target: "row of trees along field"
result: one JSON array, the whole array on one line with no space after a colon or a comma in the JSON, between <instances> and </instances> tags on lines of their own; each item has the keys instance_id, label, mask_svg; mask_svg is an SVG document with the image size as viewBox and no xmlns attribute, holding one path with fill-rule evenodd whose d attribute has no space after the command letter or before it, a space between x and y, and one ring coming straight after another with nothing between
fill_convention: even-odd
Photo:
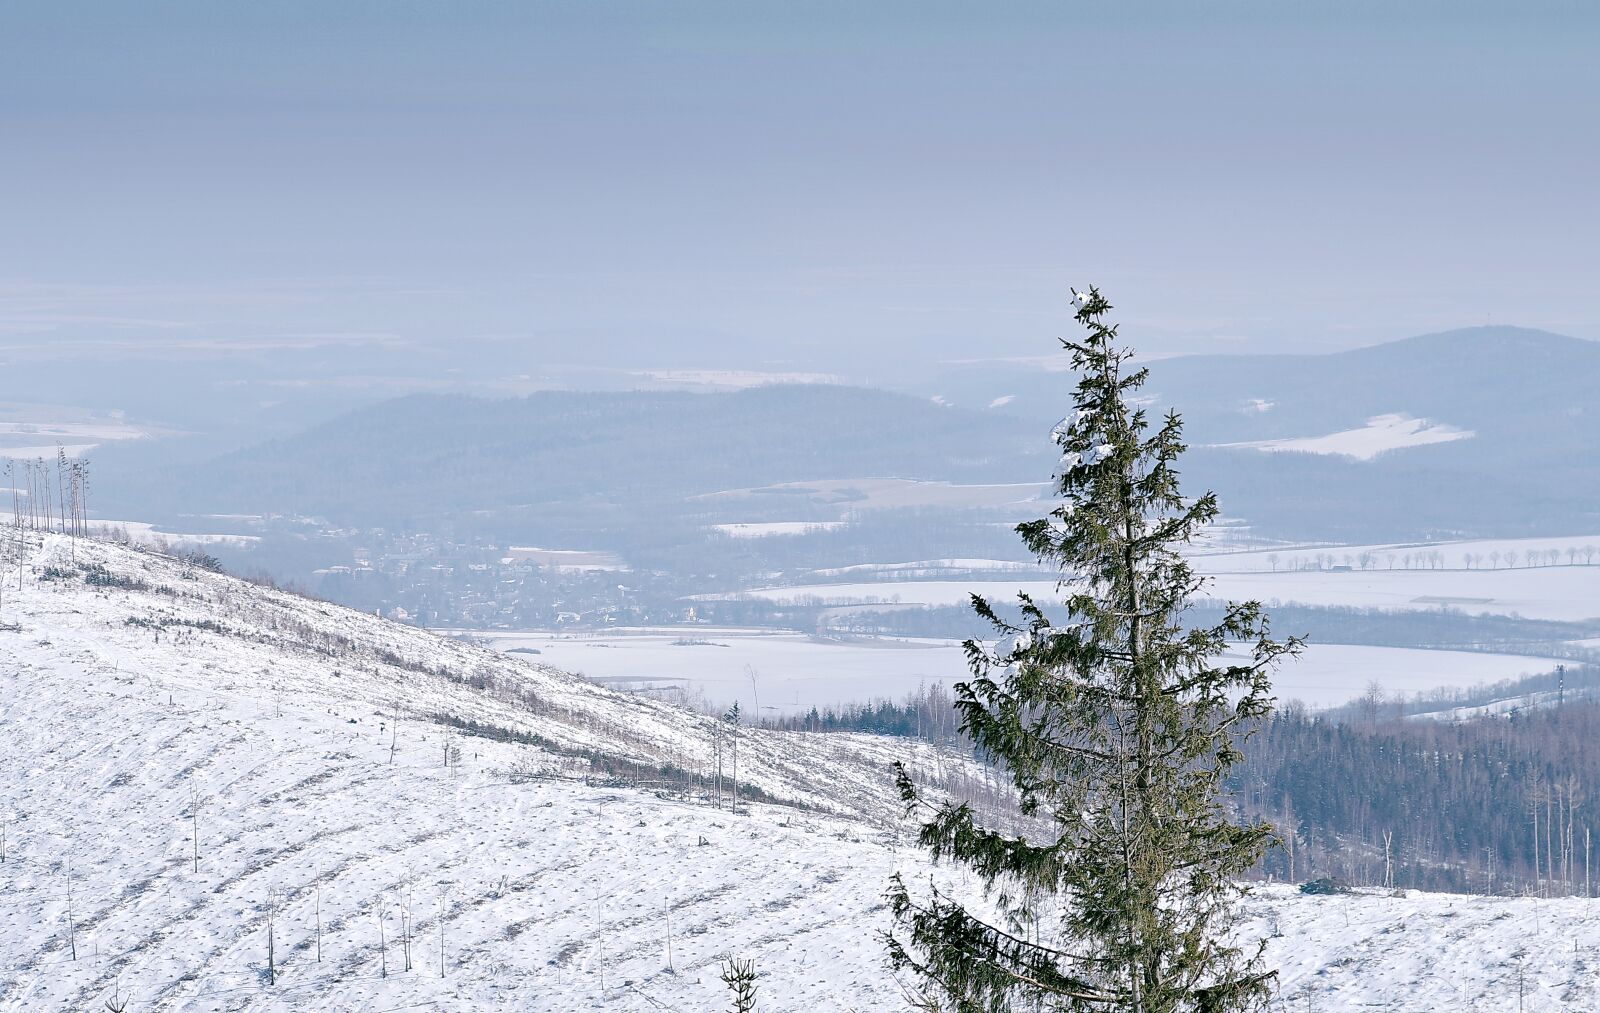
<instances>
[{"instance_id":1,"label":"row of trees along field","mask_svg":"<svg viewBox=\"0 0 1600 1013\"><path fill-rule=\"evenodd\" d=\"M1306 554L1284 555L1269 553L1266 557L1272 569L1321 571L1340 565L1363 570L1382 569L1485 569L1516 568L1520 563L1525 568L1564 565L1592 565L1600 551L1600 545L1590 542L1559 547L1525 548L1520 552L1514 547L1484 551L1466 551L1451 556L1438 549L1405 550L1401 548L1366 550L1356 553L1329 551ZM1456 568L1449 565L1457 558L1461 563Z\"/></svg>"}]
</instances>

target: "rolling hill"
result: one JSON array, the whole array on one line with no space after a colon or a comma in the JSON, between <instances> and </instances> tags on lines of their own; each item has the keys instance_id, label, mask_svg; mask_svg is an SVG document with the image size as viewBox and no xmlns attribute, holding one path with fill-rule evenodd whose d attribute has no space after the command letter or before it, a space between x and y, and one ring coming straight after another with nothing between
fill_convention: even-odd
<instances>
[{"instance_id":1,"label":"rolling hill","mask_svg":"<svg viewBox=\"0 0 1600 1013\"><path fill-rule=\"evenodd\" d=\"M1180 410L1192 450L1185 463L1189 484L1215 488L1227 512L1246 518L1263 534L1352 541L1463 536L1520 536L1594 530L1600 517L1600 471L1594 468L1595 433L1600 430L1600 343L1535 330L1500 326L1449 331L1326 355L1213 355L1178 357L1150 362L1150 411ZM922 386L954 403L976 408L1009 397L999 411L1024 414L1043 422L1059 414L1065 374L992 363L947 371Z\"/></svg>"},{"instance_id":2,"label":"rolling hill","mask_svg":"<svg viewBox=\"0 0 1600 1013\"><path fill-rule=\"evenodd\" d=\"M108 1000L140 1013L241 1010L369 1013L407 1009L681 1011L719 1008L727 997L716 974L728 953L756 959L763 1010L905 1010L875 935L887 921L879 896L890 872L966 889L911 848L882 791L886 760L905 756L921 778L956 777L963 764L902 739L744 730L740 772L761 794L735 815L689 775L710 763L710 718L600 689L552 669L199 569L184 560L103 543L24 535L21 586L9 583L0 618L0 723L7 761L0 765L0 1011L99 1010ZM1588 901L1384 893L1313 897L1266 885L1244 903L1239 932L1266 940L1285 1001L1321 1010L1501 1008L1520 999L1530 1011L1593 1009L1597 996L1591 965L1600 924Z\"/></svg>"},{"instance_id":3,"label":"rolling hill","mask_svg":"<svg viewBox=\"0 0 1600 1013\"><path fill-rule=\"evenodd\" d=\"M805 515L803 497L789 500L780 516L712 517L691 498L723 490L830 480L887 477L959 482L1046 481L1054 464L1047 432L1069 397L1071 375L1030 366L970 363L908 388L922 397L832 384L763 386L727 393L545 391L521 398L415 395L362 408L302 432L215 457L163 466L157 448L107 449L99 460L101 504L114 515L160 518L199 513L272 513L326 517L335 525L476 527L496 538L518 530L617 530L725 521L834 519L837 510ZM1150 411L1181 410L1192 449L1185 466L1190 485L1214 488L1227 511L1271 537L1355 541L1562 534L1600 528L1600 470L1592 467L1594 434L1600 421L1600 343L1508 326L1439 333L1327 355L1192 356L1151 362Z\"/></svg>"},{"instance_id":4,"label":"rolling hill","mask_svg":"<svg viewBox=\"0 0 1600 1013\"><path fill-rule=\"evenodd\" d=\"M463 523L471 515L550 513L636 520L692 496L742 487L860 475L964 481L1022 480L1048 469L1048 455L1025 420L966 412L883 391L823 384L763 386L727 393L545 391L522 398L491 399L452 395L416 395L364 408L299 434L174 470L118 469L115 456L102 486L110 509L146 514L251 512L326 516L338 524Z\"/></svg>"},{"instance_id":5,"label":"rolling hill","mask_svg":"<svg viewBox=\"0 0 1600 1013\"><path fill-rule=\"evenodd\" d=\"M820 737L745 728L739 740L740 813L710 804L715 719L598 687L550 668L199 569L181 560L104 543L26 536L23 588L8 587L0 617L0 726L13 759L0 777L5 859L0 870L0 1010L87 1009L119 987L137 1010L264 1009L371 1010L424 1001L458 1009L572 1009L581 999L633 1009L653 995L701 1008L717 994L716 965L729 950L785 955L784 988L814 998L880 991L876 959L859 954L881 912L870 902L897 861L888 762L897 756L930 768L934 755L911 744L862 736ZM278 945L270 982L265 943L270 918ZM664 950L668 922L676 940L671 971Z\"/></svg>"}]
</instances>

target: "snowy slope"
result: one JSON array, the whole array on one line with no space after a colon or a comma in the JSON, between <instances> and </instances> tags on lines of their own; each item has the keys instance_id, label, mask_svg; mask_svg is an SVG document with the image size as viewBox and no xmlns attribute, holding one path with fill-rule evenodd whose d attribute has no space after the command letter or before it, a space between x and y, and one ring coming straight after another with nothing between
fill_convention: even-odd
<instances>
[{"instance_id":1,"label":"snowy slope","mask_svg":"<svg viewBox=\"0 0 1600 1013\"><path fill-rule=\"evenodd\" d=\"M51 539L29 545L22 591L7 587L0 637L0 721L8 763L0 778L7 861L0 867L0 1010L87 1009L118 984L138 997L133 1009L284 1008L361 1011L435 1000L457 1009L657 1008L649 999L700 1010L719 993L714 967L726 952L783 953L785 992L821 1000L860 979L862 1009L880 1008L876 899L897 859L885 842L889 757L908 755L908 744L863 737L744 732L740 777L795 805L759 805L737 816L671 790L644 792L600 778L574 749L700 770L709 760L709 718L591 686L568 675L321 603L298 599L112 545ZM455 735L427 718L445 713L538 736L548 747ZM267 905L276 890L277 986L265 983ZM407 895L419 934L409 974L397 941ZM463 750L460 765L447 771L441 757L448 742ZM324 962L314 960L319 885ZM669 910L677 974L665 971ZM386 928L388 977L381 976L380 915ZM442 898L445 976L439 977L438 934ZM149 590L105 585L135 578Z\"/></svg>"},{"instance_id":2,"label":"snowy slope","mask_svg":"<svg viewBox=\"0 0 1600 1013\"><path fill-rule=\"evenodd\" d=\"M704 763L704 719L586 685L560 673L319 603L289 597L111 545L30 544L21 593L9 582L0 622L0 813L6 856L0 867L0 1011L97 1010L117 989L132 1011L313 1010L699 1011L724 1008L716 966L730 952L757 959L764 1011L904 1010L874 934L886 926L878 897L894 869L919 882L930 872L879 807L883 763L911 747L868 737L746 736L741 760L766 790L810 805L756 805L736 816L689 795L639 790L595 777L577 748L657 762ZM1309 898L1275 887L1249 901L1242 932L1272 934L1269 958L1283 967L1286 1011L1515 1009L1519 986L1531 1011L1595 1009L1593 964L1600 919L1585 901L1372 896ZM460 736L461 764L444 768L445 729L427 714L465 716L539 735L547 747ZM936 777L952 760L912 756L921 776ZM269 919L277 981L267 981ZM388 721L400 700L399 736Z\"/></svg>"},{"instance_id":3,"label":"snowy slope","mask_svg":"<svg viewBox=\"0 0 1600 1013\"><path fill-rule=\"evenodd\" d=\"M604 690L550 667L508 656L332 605L253 586L157 554L53 536L31 548L21 599L8 590L8 614L21 605L24 643L35 643L29 629L48 629L47 658L73 657L80 666L140 675L152 693L224 695L269 707L289 701L356 721L352 729L372 740L379 717L400 710L402 744L407 726L446 716L537 738L557 753L584 755L595 753L628 762L700 772L710 769L713 719L628 694ZM749 737L742 772L755 786L779 798L838 812L890 811L883 803L883 774L893 756L871 737L809 739L765 733ZM85 583L97 567L142 589ZM41 580L53 566L65 573L63 580Z\"/></svg>"}]
</instances>

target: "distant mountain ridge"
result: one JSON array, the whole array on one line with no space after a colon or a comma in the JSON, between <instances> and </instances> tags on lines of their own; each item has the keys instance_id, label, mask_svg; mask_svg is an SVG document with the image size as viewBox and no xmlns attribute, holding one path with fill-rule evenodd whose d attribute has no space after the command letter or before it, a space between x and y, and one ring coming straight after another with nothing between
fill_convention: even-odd
<instances>
[{"instance_id":1,"label":"distant mountain ridge","mask_svg":"<svg viewBox=\"0 0 1600 1013\"><path fill-rule=\"evenodd\" d=\"M1387 412L1466 414L1479 413L1509 390L1532 389L1594 402L1593 385L1600 380L1600 342L1513 326L1485 326L1439 332L1331 353L1209 354L1172 357L1150 361L1151 379L1145 393L1163 407L1174 404L1194 426L1215 421L1220 431L1201 434L1207 440L1234 435L1315 435L1292 429L1290 422L1303 422L1314 427L1337 427ZM946 369L917 388L961 406L979 408L1009 397L1001 407L1008 412L1046 418L1057 416L1066 375L1025 365L991 362ZM1264 399L1274 404L1268 412L1248 411L1251 402Z\"/></svg>"},{"instance_id":2,"label":"distant mountain ridge","mask_svg":"<svg viewBox=\"0 0 1600 1013\"><path fill-rule=\"evenodd\" d=\"M883 476L964 482L1043 481L1055 468L1047 429L1071 398L1072 376L1023 365L969 364L901 393L839 385L766 386L728 393L550 391L512 400L420 394L363 408L303 432L174 471L116 475L103 496L142 515L183 512L312 514L343 524L396 525L500 513L573 513L589 524L665 523L658 505L721 489L854 477ZM1153 361L1147 392L1151 413L1180 410L1192 449L1185 463L1188 489L1215 488L1227 512L1274 536L1364 541L1600 531L1600 467L1595 467L1600 417L1600 343L1524 328L1496 326L1444 332L1325 355L1204 355ZM1363 458L1330 453L1353 445L1364 448Z\"/></svg>"},{"instance_id":3,"label":"distant mountain ridge","mask_svg":"<svg viewBox=\"0 0 1600 1013\"><path fill-rule=\"evenodd\" d=\"M1210 442L1240 437L1246 439L1318 435L1357 426L1372 416L1400 412L1490 434L1532 415L1543 425L1589 414L1591 426L1600 400L1600 343L1522 328L1487 327L1444 332L1320 356L1198 356L1156 361L1151 367L1151 390L1158 400L1179 403L1195 437ZM1255 398L1273 401L1270 411L1249 411L1244 406ZM1578 409L1572 416L1550 410L1559 405Z\"/></svg>"},{"instance_id":4,"label":"distant mountain ridge","mask_svg":"<svg viewBox=\"0 0 1600 1013\"><path fill-rule=\"evenodd\" d=\"M1516 326L1490 326L1442 332L1329 354L1199 355L1151 361L1147 393L1152 414L1174 408L1182 414L1193 450L1185 465L1190 482L1215 487L1226 509L1270 531L1298 537L1348 538L1550 533L1600 530L1600 343ZM1060 373L992 365L944 373L927 388L957 405L986 405L1010 396L1000 411L1030 416L1042 423L1058 415L1068 380ZM1316 438L1360 430L1375 419L1398 414L1472 436L1394 449L1367 459L1316 453L1264 453L1257 447L1227 445Z\"/></svg>"},{"instance_id":5,"label":"distant mountain ridge","mask_svg":"<svg viewBox=\"0 0 1600 1013\"><path fill-rule=\"evenodd\" d=\"M214 458L197 467L142 480L136 475L120 475L128 487L107 486L110 496L125 496L135 510L205 512L321 515L341 524L395 524L477 512L576 507L596 516L658 510L666 503L728 489L840 477L873 476L976 482L1037 480L1049 468L1049 446L1027 420L944 407L920 398L880 390L825 384L759 386L727 393L547 391L505 400L455 395L413 395L363 408L292 436Z\"/></svg>"}]
</instances>

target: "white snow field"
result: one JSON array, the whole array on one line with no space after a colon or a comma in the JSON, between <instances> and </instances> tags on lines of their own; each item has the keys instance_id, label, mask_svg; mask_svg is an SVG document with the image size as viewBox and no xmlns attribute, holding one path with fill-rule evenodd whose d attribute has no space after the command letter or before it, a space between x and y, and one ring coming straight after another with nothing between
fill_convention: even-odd
<instances>
[{"instance_id":1,"label":"white snow field","mask_svg":"<svg viewBox=\"0 0 1600 1013\"><path fill-rule=\"evenodd\" d=\"M1526 618L1575 621L1600 617L1600 565L1563 565L1476 570L1371 569L1340 572L1329 570L1232 570L1229 555L1195 557L1195 567L1213 578L1203 593L1211 597L1236 600L1404 609L1435 609L1447 607L1474 614L1516 614ZM1009 600L1021 589L1043 601L1061 598L1056 581L957 580L841 583L755 588L738 594L784 603L912 603L944 605L964 603L972 593Z\"/></svg>"},{"instance_id":2,"label":"white snow field","mask_svg":"<svg viewBox=\"0 0 1600 1013\"><path fill-rule=\"evenodd\" d=\"M838 529L847 526L847 522L841 521L780 521L778 522L747 522L716 524L711 528L731 537L743 539L807 534Z\"/></svg>"},{"instance_id":3,"label":"white snow field","mask_svg":"<svg viewBox=\"0 0 1600 1013\"><path fill-rule=\"evenodd\" d=\"M1233 571L1281 571L1341 564L1362 568L1362 557L1368 557L1366 567L1369 571L1398 569L1473 570L1524 568L1542 569L1570 565L1600 563L1600 533L1541 537L1457 540L1407 543L1282 545L1271 547L1208 549L1196 562L1210 572ZM1534 553L1536 565L1529 566L1529 553Z\"/></svg>"},{"instance_id":4,"label":"white snow field","mask_svg":"<svg viewBox=\"0 0 1600 1013\"><path fill-rule=\"evenodd\" d=\"M492 631L473 633L501 650L537 649L539 660L611 686L673 699L701 700L719 710L737 703L752 714L758 703L764 715L803 713L812 708L879 699L899 700L923 687L942 683L946 688L969 676L961 644L952 640L855 637L837 639L756 629L691 629L681 628L612 629L587 633L544 631ZM1273 682L1279 700L1296 699L1316 708L1348 704L1376 681L1387 694L1413 694L1450 686L1466 687L1551 671L1559 660L1519 655L1310 643L1300 658L1283 663Z\"/></svg>"},{"instance_id":5,"label":"white snow field","mask_svg":"<svg viewBox=\"0 0 1600 1013\"><path fill-rule=\"evenodd\" d=\"M920 883L930 870L892 819L883 766L901 755L925 778L959 765L901 740L745 731L740 771L777 800L732 816L666 775L650 790L604 779L590 755L706 769L711 723L688 712L592 686L557 671L332 606L248 585L152 553L55 537L25 541L22 579L7 565L0 628L0 1011L99 1011L116 990L133 1013L164 1011L702 1011L726 1008L717 965L729 952L757 960L764 1012L906 1009L882 962L880 893L891 871ZM1595 1010L1600 914L1585 900L1491 899L1430 895L1309 898L1271 886L1246 902L1241 932L1272 938L1267 958L1283 971L1277 1010L1508 1010ZM507 728L526 742L447 733L439 715ZM442 764L450 746L462 751L454 768Z\"/></svg>"},{"instance_id":6,"label":"white snow field","mask_svg":"<svg viewBox=\"0 0 1600 1013\"><path fill-rule=\"evenodd\" d=\"M723 499L775 494L802 495L816 503L837 505L848 511L921 507L959 509L1028 507L1021 515L1032 514L1040 497L1050 489L1050 483L961 484L939 481L869 477L784 483L764 487L729 490L702 495L697 499Z\"/></svg>"},{"instance_id":7,"label":"white snow field","mask_svg":"<svg viewBox=\"0 0 1600 1013\"><path fill-rule=\"evenodd\" d=\"M547 549L537 547L509 546L502 563L524 562L561 572L581 573L585 572L628 571L627 565L615 554L603 551Z\"/></svg>"},{"instance_id":8,"label":"white snow field","mask_svg":"<svg viewBox=\"0 0 1600 1013\"><path fill-rule=\"evenodd\" d=\"M1476 433L1446 424L1418 418L1402 413L1389 413L1370 417L1362 427L1311 437L1299 437L1213 445L1218 447L1253 449L1270 452L1299 452L1350 457L1359 460L1371 460L1384 453L1394 450L1471 438Z\"/></svg>"},{"instance_id":9,"label":"white snow field","mask_svg":"<svg viewBox=\"0 0 1600 1013\"><path fill-rule=\"evenodd\" d=\"M1399 694L1410 696L1446 687L1470 687L1553 671L1561 659L1502 654L1373 646L1310 643L1298 658L1286 660L1273 676L1274 693L1280 701L1299 700L1313 707L1337 706L1351 702L1375 682L1389 698ZM1242 663L1249 655L1229 653L1222 655Z\"/></svg>"},{"instance_id":10,"label":"white snow field","mask_svg":"<svg viewBox=\"0 0 1600 1013\"><path fill-rule=\"evenodd\" d=\"M147 522L118 520L96 520L89 523L91 534L122 541L135 542L147 546L154 546L162 544L203 546L208 545L248 545L260 541L260 536L234 533L197 533L168 531L159 529L153 524Z\"/></svg>"},{"instance_id":11,"label":"white snow field","mask_svg":"<svg viewBox=\"0 0 1600 1013\"><path fill-rule=\"evenodd\" d=\"M0 402L0 459L11 458L19 460L55 459L59 448L69 457L76 457L104 443L125 440L140 440L171 434L166 430L135 426L120 412L105 412L61 406Z\"/></svg>"},{"instance_id":12,"label":"white snow field","mask_svg":"<svg viewBox=\"0 0 1600 1013\"><path fill-rule=\"evenodd\" d=\"M0 614L0 720L8 762L0 771L6 862L0 865L0 1010L95 1009L119 979L139 1010L279 1009L374 1010L432 1001L453 1009L706 1008L721 997L714 966L730 950L758 957L777 992L816 1004L849 998L863 1009L890 1008L878 959L876 898L897 858L877 842L894 810L887 766L900 756L925 769L932 754L905 741L747 731L740 741L740 779L789 804L757 807L747 816L605 785L589 755L702 771L711 763L711 719L591 685L566 674L332 606L247 585L147 552L55 537L27 544L22 591L9 582ZM455 734L463 762L447 772L442 714L510 730L528 745ZM266 986L266 904L282 890L277 918L279 983ZM408 974L397 941L407 883L419 942ZM675 975L664 971L667 910L672 909ZM444 892L445 976L438 978L439 893ZM193 871L191 805L199 797L199 872ZM313 938L319 883L324 961L315 963ZM381 976L379 917L384 918L390 976ZM676 798L682 784L663 776L660 793Z\"/></svg>"},{"instance_id":13,"label":"white snow field","mask_svg":"<svg viewBox=\"0 0 1600 1013\"><path fill-rule=\"evenodd\" d=\"M737 701L747 713L785 714L884 697L898 701L927 684L951 685L967 675L959 643L947 640L855 637L836 639L758 629L678 628L639 628L577 633L566 631L491 631L474 633L501 650L536 649L540 661L622 689L651 692L668 699L700 699L721 711Z\"/></svg>"}]
</instances>

